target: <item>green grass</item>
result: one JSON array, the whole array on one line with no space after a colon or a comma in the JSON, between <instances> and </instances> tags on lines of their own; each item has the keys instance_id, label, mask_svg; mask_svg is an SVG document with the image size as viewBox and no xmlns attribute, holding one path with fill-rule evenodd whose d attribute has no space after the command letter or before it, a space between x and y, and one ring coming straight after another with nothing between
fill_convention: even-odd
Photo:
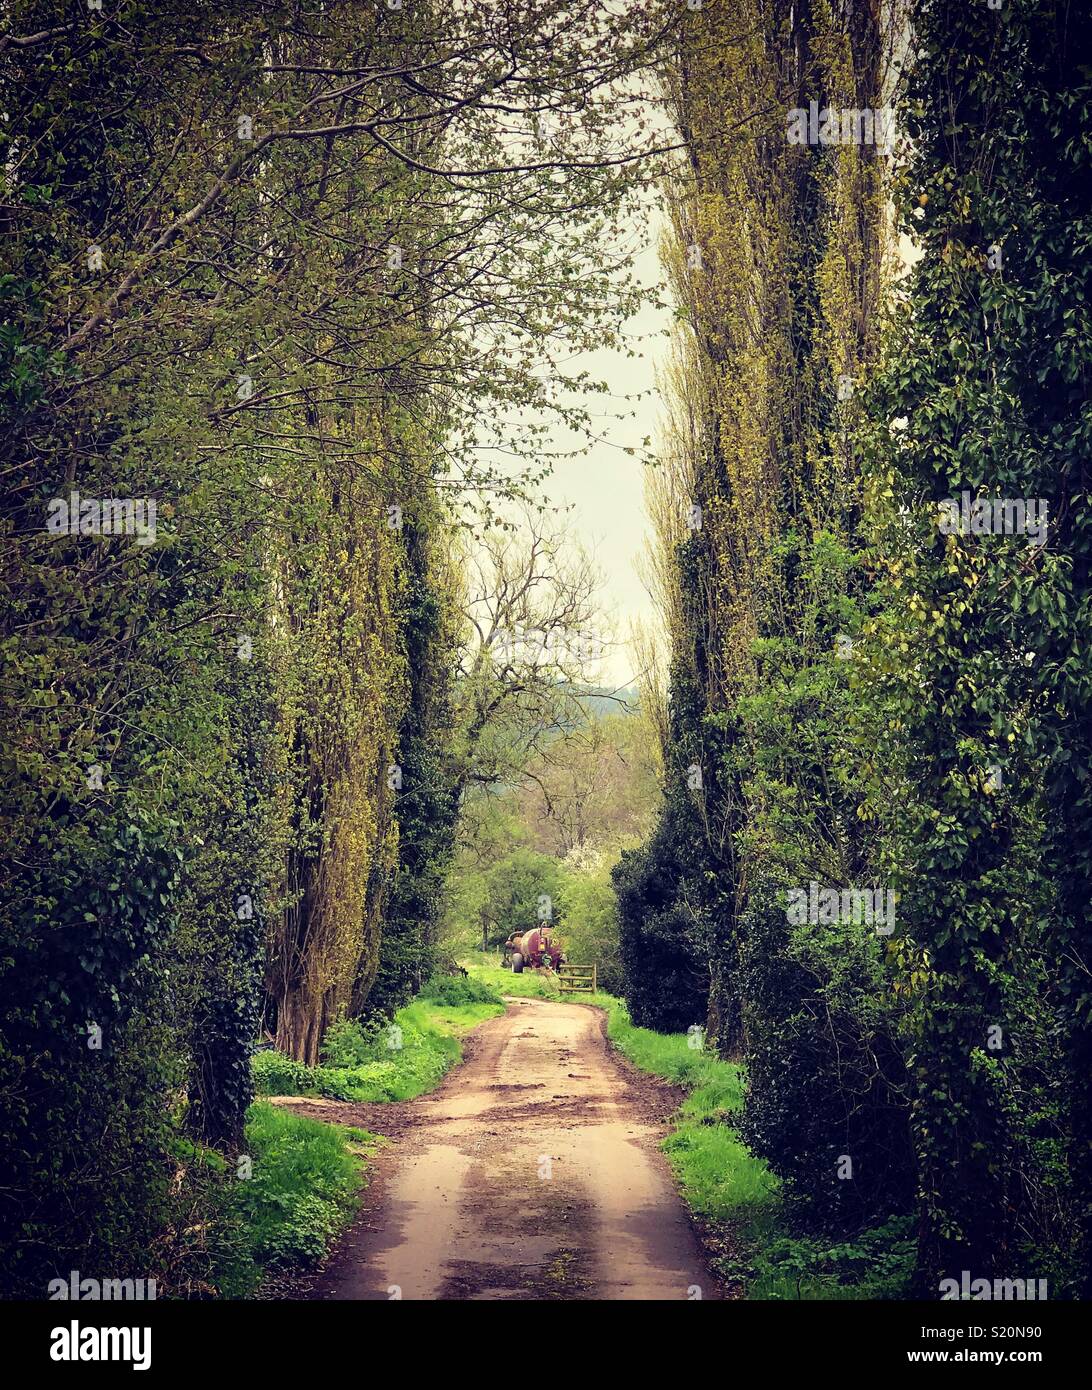
<instances>
[{"instance_id":1,"label":"green grass","mask_svg":"<svg viewBox=\"0 0 1092 1390\"><path fill-rule=\"evenodd\" d=\"M559 989L556 979L529 971L517 974L502 967L500 953L471 952L459 962L470 970L472 978L483 982L501 994L517 997L546 998L556 999L559 995Z\"/></svg>"},{"instance_id":2,"label":"green grass","mask_svg":"<svg viewBox=\"0 0 1092 1390\"><path fill-rule=\"evenodd\" d=\"M396 1013L392 1025L378 1025L369 1029L353 1024L332 1029L324 1048L324 1063L309 1068L277 1052L256 1053L253 1064L256 1089L263 1095L312 1095L360 1103L410 1100L434 1088L449 1068L461 1059L460 1037L483 1021L505 1011L499 996L479 983L457 980L430 983L419 997Z\"/></svg>"},{"instance_id":3,"label":"green grass","mask_svg":"<svg viewBox=\"0 0 1092 1390\"><path fill-rule=\"evenodd\" d=\"M222 1277L220 1292L227 1297L244 1297L253 1292L268 1272L314 1266L355 1212L364 1178L364 1163L382 1141L366 1131L315 1121L259 1100L250 1107L245 1127L249 1176L241 1172L232 1185L225 1216L236 1237Z\"/></svg>"}]
</instances>

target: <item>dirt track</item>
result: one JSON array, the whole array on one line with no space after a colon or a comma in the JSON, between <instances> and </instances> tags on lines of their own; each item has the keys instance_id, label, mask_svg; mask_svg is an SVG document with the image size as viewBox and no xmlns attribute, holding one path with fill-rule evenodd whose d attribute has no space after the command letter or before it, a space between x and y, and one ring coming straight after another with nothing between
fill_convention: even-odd
<instances>
[{"instance_id":1,"label":"dirt track","mask_svg":"<svg viewBox=\"0 0 1092 1390\"><path fill-rule=\"evenodd\" d=\"M513 1001L506 1016L485 1023L465 1042L465 1061L429 1096L398 1106L327 1106L312 1113L373 1129L393 1138L377 1162L361 1216L303 1297L337 1299L415 1299L680 1299L721 1296L657 1145L680 1093L636 1072L608 1050L601 1013L581 1006L534 1000Z\"/></svg>"}]
</instances>

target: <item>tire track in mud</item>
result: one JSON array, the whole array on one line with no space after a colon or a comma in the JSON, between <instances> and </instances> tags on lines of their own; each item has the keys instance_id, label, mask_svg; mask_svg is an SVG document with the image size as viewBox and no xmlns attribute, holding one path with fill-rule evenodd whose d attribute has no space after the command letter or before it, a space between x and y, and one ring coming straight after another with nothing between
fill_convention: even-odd
<instances>
[{"instance_id":1,"label":"tire track in mud","mask_svg":"<svg viewBox=\"0 0 1092 1390\"><path fill-rule=\"evenodd\" d=\"M584 1006L523 999L510 1001L507 1015L487 1022L466 1039L464 1060L432 1094L398 1105L298 1104L305 1113L370 1129L391 1138L377 1159L361 1214L302 1296L311 1299L592 1300L681 1299L722 1297L658 1145L680 1096L678 1089L635 1071L609 1050L602 1013Z\"/></svg>"}]
</instances>

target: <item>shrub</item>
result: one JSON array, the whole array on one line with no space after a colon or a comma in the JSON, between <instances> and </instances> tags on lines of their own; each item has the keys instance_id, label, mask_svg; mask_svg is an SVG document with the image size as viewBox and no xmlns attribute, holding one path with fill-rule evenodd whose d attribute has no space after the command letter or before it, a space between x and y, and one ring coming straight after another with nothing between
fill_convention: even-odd
<instances>
[{"instance_id":1,"label":"shrub","mask_svg":"<svg viewBox=\"0 0 1092 1390\"><path fill-rule=\"evenodd\" d=\"M748 1297L765 1300L814 1299L829 1300L841 1299L872 1300L906 1297L913 1271L915 1247L911 1217L903 1216L855 1235L852 1240L836 1244L802 1237L775 1237L765 1242L755 1258L755 1271Z\"/></svg>"},{"instance_id":2,"label":"shrub","mask_svg":"<svg viewBox=\"0 0 1092 1390\"><path fill-rule=\"evenodd\" d=\"M617 900L609 870L605 867L597 867L586 871L570 872L561 890L561 906L565 924L563 942L567 958L572 964L597 965L597 980L601 990L620 996L625 988L621 954Z\"/></svg>"},{"instance_id":3,"label":"shrub","mask_svg":"<svg viewBox=\"0 0 1092 1390\"><path fill-rule=\"evenodd\" d=\"M275 1050L257 1052L252 1061L252 1071L256 1092L262 1095L297 1095L314 1089L317 1083L315 1070Z\"/></svg>"},{"instance_id":4,"label":"shrub","mask_svg":"<svg viewBox=\"0 0 1092 1390\"><path fill-rule=\"evenodd\" d=\"M784 1182L786 1197L807 1212L820 1230L848 1229L907 1210L914 1199L915 1174L905 1093L905 1066L895 1039L896 1020L890 998L882 992L881 952L875 941L853 924L789 927L782 894L770 877L756 885L743 922L742 987L748 1044L748 1089L739 1127L741 1136ZM838 1177L843 1155L852 1160L852 1178Z\"/></svg>"},{"instance_id":5,"label":"shrub","mask_svg":"<svg viewBox=\"0 0 1092 1390\"><path fill-rule=\"evenodd\" d=\"M324 1067L349 1068L384 1058L387 1054L387 1042L390 1025L378 1017L365 1020L342 1020L332 1025L328 1030L323 1041L320 1055Z\"/></svg>"},{"instance_id":6,"label":"shrub","mask_svg":"<svg viewBox=\"0 0 1092 1390\"><path fill-rule=\"evenodd\" d=\"M671 819L666 815L646 848L623 853L613 872L620 918L620 949L626 1001L634 1024L668 1033L685 1032L687 1028L706 1019L708 972L702 968L691 933L692 921L677 897L680 876L670 853Z\"/></svg>"},{"instance_id":7,"label":"shrub","mask_svg":"<svg viewBox=\"0 0 1092 1390\"><path fill-rule=\"evenodd\" d=\"M502 1000L499 992L491 985L472 976L450 976L436 975L422 989L420 998L451 1006L461 1006L478 1003L500 1004Z\"/></svg>"}]
</instances>

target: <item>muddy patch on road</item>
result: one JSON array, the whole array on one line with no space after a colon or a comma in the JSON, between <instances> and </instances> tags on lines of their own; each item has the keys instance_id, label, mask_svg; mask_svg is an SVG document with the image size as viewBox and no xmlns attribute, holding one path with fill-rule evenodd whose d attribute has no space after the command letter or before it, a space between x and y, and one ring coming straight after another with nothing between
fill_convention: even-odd
<instances>
[{"instance_id":1,"label":"muddy patch on road","mask_svg":"<svg viewBox=\"0 0 1092 1390\"><path fill-rule=\"evenodd\" d=\"M389 1105L292 1102L299 1112L371 1130L390 1139L375 1159L360 1215L324 1268L279 1296L316 1299L593 1300L691 1298L696 1286L704 1299L722 1295L658 1145L684 1091L638 1071L607 1046L604 1015L579 1005L530 999L482 1025L466 1042L464 1062L450 1073L437 1091L416 1101Z\"/></svg>"}]
</instances>

